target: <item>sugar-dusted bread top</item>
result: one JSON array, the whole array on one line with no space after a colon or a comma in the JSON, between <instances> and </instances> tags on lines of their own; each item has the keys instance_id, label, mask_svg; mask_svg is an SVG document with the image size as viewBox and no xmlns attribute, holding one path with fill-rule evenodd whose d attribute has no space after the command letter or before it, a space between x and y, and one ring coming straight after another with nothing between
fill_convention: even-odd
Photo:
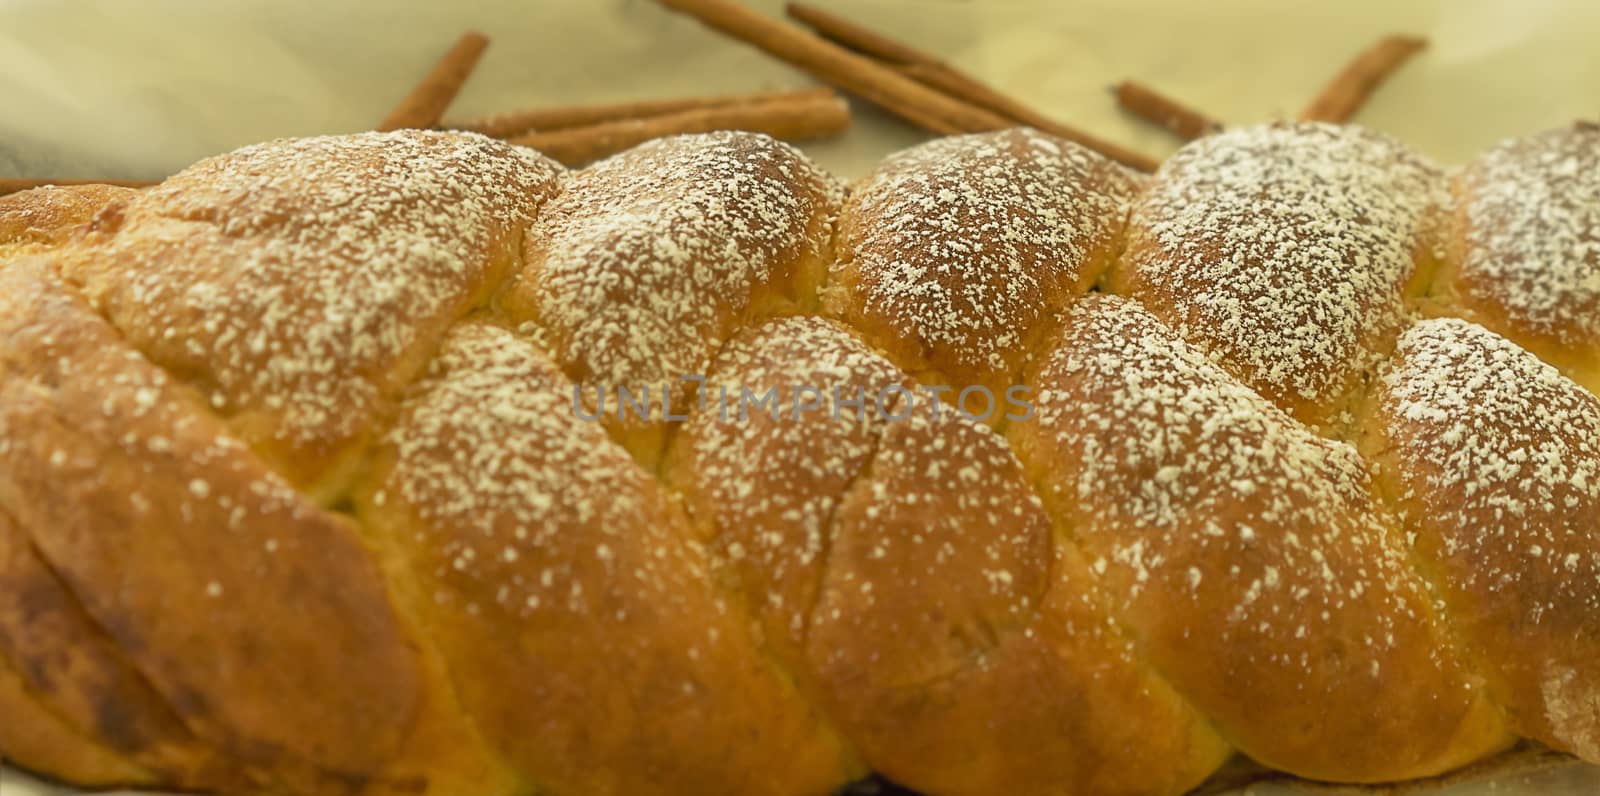
<instances>
[{"instance_id":1,"label":"sugar-dusted bread top","mask_svg":"<svg viewBox=\"0 0 1600 796\"><path fill-rule=\"evenodd\" d=\"M1066 142L1027 130L954 137L909 150L846 188L787 145L744 132L663 139L573 173L530 151L472 135L412 131L270 142L202 162L153 189L17 199L56 218L0 261L0 708L40 727L26 736L0 725L0 755L80 785L324 794L827 794L873 772L926 794L1183 794L1238 754L1302 778L1369 783L1442 774L1527 738L1598 762L1594 524L1600 427L1593 348L1567 332L1584 324L1587 196L1562 163L1587 161L1586 127L1506 144L1455 180L1393 140L1358 128L1271 124L1196 141L1146 180ZM1553 230L1530 249L1555 262L1534 296L1510 286L1539 272L1495 259L1489 229ZM1521 186L1550 200L1548 215L1494 203Z\"/></svg>"},{"instance_id":2,"label":"sugar-dusted bread top","mask_svg":"<svg viewBox=\"0 0 1600 796\"><path fill-rule=\"evenodd\" d=\"M1456 200L1450 243L1450 266L1435 291L1454 306L1454 313L1477 321L1557 365L1593 390L1600 389L1600 229L1600 124L1582 123L1500 143L1471 162L1455 179Z\"/></svg>"},{"instance_id":3,"label":"sugar-dusted bread top","mask_svg":"<svg viewBox=\"0 0 1600 796\"><path fill-rule=\"evenodd\" d=\"M1304 422L1336 425L1348 410L1350 398L1406 322L1406 295L1414 280L1428 277L1435 254L1437 213L1445 198L1442 172L1396 140L1362 128L1315 123L1282 124L1236 129L1198 140L1163 163L1132 214L1126 252L1109 285L1113 291L1134 297L1254 389Z\"/></svg>"}]
</instances>

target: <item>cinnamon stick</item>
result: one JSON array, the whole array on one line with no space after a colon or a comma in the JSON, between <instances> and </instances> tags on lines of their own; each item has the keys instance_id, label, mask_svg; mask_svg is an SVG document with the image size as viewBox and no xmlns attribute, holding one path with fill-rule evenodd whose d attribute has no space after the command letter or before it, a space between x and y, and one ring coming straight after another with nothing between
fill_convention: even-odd
<instances>
[{"instance_id":1,"label":"cinnamon stick","mask_svg":"<svg viewBox=\"0 0 1600 796\"><path fill-rule=\"evenodd\" d=\"M827 11L802 3L790 2L785 5L786 15L812 29L825 38L856 51L884 61L902 65L919 64L934 66L944 66L942 61L928 54L882 35L870 29Z\"/></svg>"},{"instance_id":2,"label":"cinnamon stick","mask_svg":"<svg viewBox=\"0 0 1600 796\"><path fill-rule=\"evenodd\" d=\"M462 35L429 72L377 127L378 132L405 129L424 129L436 126L446 110L474 69L490 40L478 32L469 32Z\"/></svg>"},{"instance_id":3,"label":"cinnamon stick","mask_svg":"<svg viewBox=\"0 0 1600 796\"><path fill-rule=\"evenodd\" d=\"M1147 172L1154 170L1155 162L1144 156L1059 122L996 90L934 56L828 12L802 3L786 4L786 14L814 30L824 38L890 64L899 73L949 96L994 113L1021 125L1030 126L1055 136L1076 142L1131 167Z\"/></svg>"},{"instance_id":4,"label":"cinnamon stick","mask_svg":"<svg viewBox=\"0 0 1600 796\"><path fill-rule=\"evenodd\" d=\"M965 131L1010 127L1009 121L994 113L944 95L894 71L889 67L838 46L796 26L768 18L732 0L659 0L664 6L692 16L704 24L754 46L811 74L824 82L852 92L898 115L936 118L954 128Z\"/></svg>"},{"instance_id":5,"label":"cinnamon stick","mask_svg":"<svg viewBox=\"0 0 1600 796\"><path fill-rule=\"evenodd\" d=\"M569 166L580 166L626 149L648 140L669 135L734 129L762 132L784 140L802 140L839 134L849 126L849 113L846 101L830 92L822 95L807 91L805 96L791 96L775 100L696 108L635 119L614 120L592 125L529 133L507 139L513 143L533 148Z\"/></svg>"},{"instance_id":6,"label":"cinnamon stick","mask_svg":"<svg viewBox=\"0 0 1600 796\"><path fill-rule=\"evenodd\" d=\"M55 185L68 186L101 184L133 188L143 188L155 185L155 181L103 179L47 178L0 178L0 196L40 187Z\"/></svg>"},{"instance_id":7,"label":"cinnamon stick","mask_svg":"<svg viewBox=\"0 0 1600 796\"><path fill-rule=\"evenodd\" d=\"M1426 47L1427 40L1420 37L1396 34L1387 36L1358 55L1327 85L1300 115L1302 121L1346 122L1354 115L1381 83L1411 57Z\"/></svg>"},{"instance_id":8,"label":"cinnamon stick","mask_svg":"<svg viewBox=\"0 0 1600 796\"><path fill-rule=\"evenodd\" d=\"M450 128L478 132L493 137L504 138L531 132L548 132L567 128L638 119L694 110L777 101L837 97L832 89L823 87L807 90L722 96L711 96L645 100L602 105L542 107L504 112L448 124Z\"/></svg>"},{"instance_id":9,"label":"cinnamon stick","mask_svg":"<svg viewBox=\"0 0 1600 796\"><path fill-rule=\"evenodd\" d=\"M900 72L948 94L1002 115L1019 125L1032 127L1046 133L1080 144L1124 165L1146 173L1154 171L1157 164L1153 159L1056 121L954 69L935 67L923 64L911 64L899 68Z\"/></svg>"},{"instance_id":10,"label":"cinnamon stick","mask_svg":"<svg viewBox=\"0 0 1600 796\"><path fill-rule=\"evenodd\" d=\"M1135 81L1125 81L1111 88L1120 107L1126 111L1163 127L1185 140L1190 140L1221 131L1222 125L1204 114Z\"/></svg>"},{"instance_id":11,"label":"cinnamon stick","mask_svg":"<svg viewBox=\"0 0 1600 796\"><path fill-rule=\"evenodd\" d=\"M811 74L823 82L855 94L915 124L937 133L989 131L1014 127L1020 121L932 87L884 63L852 51L797 26L769 18L731 0L658 0L662 5L694 17L703 24L752 45ZM1102 152L1138 169L1151 170L1155 164L1147 158L1097 141L1111 150Z\"/></svg>"}]
</instances>

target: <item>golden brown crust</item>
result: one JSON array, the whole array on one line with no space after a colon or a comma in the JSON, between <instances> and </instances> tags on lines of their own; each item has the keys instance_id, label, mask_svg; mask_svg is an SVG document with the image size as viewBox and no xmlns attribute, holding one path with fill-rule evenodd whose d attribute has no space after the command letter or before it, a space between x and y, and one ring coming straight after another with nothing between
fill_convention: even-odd
<instances>
[{"instance_id":1,"label":"golden brown crust","mask_svg":"<svg viewBox=\"0 0 1600 796\"><path fill-rule=\"evenodd\" d=\"M40 253L67 243L104 208L126 201L137 194L137 190L115 186L90 184L73 186L47 186L0 197L0 262L13 257Z\"/></svg>"},{"instance_id":2,"label":"golden brown crust","mask_svg":"<svg viewBox=\"0 0 1600 796\"><path fill-rule=\"evenodd\" d=\"M17 686L72 739L38 766L41 772L72 775L75 782L87 775L97 781L118 771L126 784L161 784L199 788L229 784L215 749L192 736L169 707L135 669L41 557L24 531L8 514L0 510L0 657L13 668Z\"/></svg>"},{"instance_id":3,"label":"golden brown crust","mask_svg":"<svg viewBox=\"0 0 1600 796\"><path fill-rule=\"evenodd\" d=\"M838 201L838 186L792 146L755 133L730 132L657 139L574 173L528 235L525 266L502 303L513 324L530 323L566 373L590 391L649 393L647 418L610 409L607 424L639 460L652 468L661 454L664 392L670 390L676 412L693 392L683 377L705 374L713 353L739 328L774 315L814 309Z\"/></svg>"},{"instance_id":4,"label":"golden brown crust","mask_svg":"<svg viewBox=\"0 0 1600 796\"><path fill-rule=\"evenodd\" d=\"M422 588L426 628L443 653L463 705L483 732L534 789L577 793L823 793L846 782L845 754L807 705L756 650L744 621L722 601L680 515L647 472L609 441L602 426L574 415L572 382L537 348L496 327L468 323L451 334L427 379L413 392L378 457L371 484L359 497L362 515L406 563Z\"/></svg>"},{"instance_id":5,"label":"golden brown crust","mask_svg":"<svg viewBox=\"0 0 1600 796\"><path fill-rule=\"evenodd\" d=\"M818 569L831 541L830 521L844 493L875 450L884 422L875 408L880 394L903 383L904 373L838 325L812 316L776 319L740 334L720 352L701 394L703 401L675 436L663 472L667 485L682 495L697 532L742 587L750 611L762 621L765 640L791 668L800 668L806 629L821 586Z\"/></svg>"},{"instance_id":6,"label":"golden brown crust","mask_svg":"<svg viewBox=\"0 0 1600 796\"><path fill-rule=\"evenodd\" d=\"M1118 297L1091 297L1078 305L1029 380L1042 392L1036 422L1014 424L1010 431L1053 513L1073 532L1146 652L1149 662L1246 754L1265 764L1309 778L1348 782L1374 782L1428 775L1463 764L1510 743L1498 718L1450 650L1425 585L1411 569L1390 516L1376 504L1355 449L1315 436L1178 339L1149 313Z\"/></svg>"},{"instance_id":7,"label":"golden brown crust","mask_svg":"<svg viewBox=\"0 0 1600 796\"><path fill-rule=\"evenodd\" d=\"M123 757L80 735L66 722L48 710L42 701L28 690L21 676L0 656L0 714L7 718L0 726L0 759L25 762L35 774L68 781L83 787L98 788L154 786L158 780Z\"/></svg>"},{"instance_id":8,"label":"golden brown crust","mask_svg":"<svg viewBox=\"0 0 1600 796\"><path fill-rule=\"evenodd\" d=\"M26 762L34 772L91 786L149 786L162 781L131 758L148 736L137 724L140 700L115 686L106 687L117 676L84 670L79 655L110 647L103 639L60 644L58 627L80 630L72 621L82 613L74 610L10 516L0 510L0 716L0 757ZM97 726L106 742L77 728ZM88 709L69 718L61 713L88 704ZM87 700L71 698L91 689L97 695Z\"/></svg>"},{"instance_id":9,"label":"golden brown crust","mask_svg":"<svg viewBox=\"0 0 1600 796\"><path fill-rule=\"evenodd\" d=\"M317 790L372 779L398 746L412 717L418 688L415 663L398 634L371 557L349 524L315 508L220 428L187 391L136 353L45 263L22 261L0 275L0 501L70 593L186 726L258 778Z\"/></svg>"},{"instance_id":10,"label":"golden brown crust","mask_svg":"<svg viewBox=\"0 0 1600 796\"><path fill-rule=\"evenodd\" d=\"M708 383L708 400L675 438L665 475L684 492L695 521L765 627L768 643L876 769L907 786L948 794L1053 793L1066 781L1093 793L1179 793L1198 782L1225 758L1228 749L1168 687L1139 666L1126 639L1110 626L1091 579L1073 549L1056 545L1051 527L1001 438L947 406L936 414L925 395L919 405L906 376L838 324L811 317L773 321L735 340L721 355ZM742 404L736 394L725 411L719 399L723 386L761 396L773 389L778 416Z\"/></svg>"},{"instance_id":11,"label":"golden brown crust","mask_svg":"<svg viewBox=\"0 0 1600 796\"><path fill-rule=\"evenodd\" d=\"M481 302L517 261L523 228L554 189L559 167L535 154L478 136L410 131L268 142L200 162L131 200L122 212L98 222L96 236L63 257L65 271L136 348L193 388L276 470L324 500L345 487L363 443L400 388L413 380L446 327Z\"/></svg>"},{"instance_id":12,"label":"golden brown crust","mask_svg":"<svg viewBox=\"0 0 1600 796\"><path fill-rule=\"evenodd\" d=\"M889 427L867 469L845 495L834 519L834 538L807 638L810 663L824 688L824 701L886 776L949 794L1053 793L1069 781L1092 793L1182 793L1209 775L1231 752L1190 706L1138 662L1132 644L1113 627L1087 568L1073 550L1055 551L1051 524L1006 445L986 427L945 411L937 421L921 411Z\"/></svg>"},{"instance_id":13,"label":"golden brown crust","mask_svg":"<svg viewBox=\"0 0 1600 796\"><path fill-rule=\"evenodd\" d=\"M1490 682L1491 693L1507 709L1518 733L1600 763L1600 590L1600 401L1529 353L1489 331L1463 320L1425 320L1404 335L1373 400L1364 447L1375 462L1388 495L1402 511L1418 551L1447 606L1453 627Z\"/></svg>"},{"instance_id":14,"label":"golden brown crust","mask_svg":"<svg viewBox=\"0 0 1600 796\"><path fill-rule=\"evenodd\" d=\"M1010 385L1043 322L1085 291L1118 254L1126 209L1137 187L1137 176L1083 147L1027 128L944 138L893 155L854 188L841 216L838 251L825 295L826 311L858 328L916 377L960 388L976 383L1000 392Z\"/></svg>"},{"instance_id":15,"label":"golden brown crust","mask_svg":"<svg viewBox=\"0 0 1600 796\"><path fill-rule=\"evenodd\" d=\"M1404 298L1411 285L1429 275L1444 184L1439 170L1392 139L1358 127L1302 123L1240 128L1190 143L1163 165L1130 218L1128 249L1107 283L1112 292L1133 297L1247 384L1302 421L1334 428L1346 424L1351 395L1384 355L1406 322Z\"/></svg>"},{"instance_id":16,"label":"golden brown crust","mask_svg":"<svg viewBox=\"0 0 1600 796\"><path fill-rule=\"evenodd\" d=\"M1358 130L1295 126L1249 130L1193 147L1155 181L1128 261L1098 284L1149 302L1083 294L1121 244L1122 206L1135 187L1121 170L1033 133L1007 132L936 144L893 160L851 202L828 287L835 185L796 151L755 135L727 134L666 140L565 178L548 160L480 138L421 132L277 142L209 161L137 198L113 200L43 260L11 259L0 272L0 698L60 740L47 749L0 731L0 752L70 779L315 793L824 793L871 768L931 793L1181 793L1237 749L1301 775L1360 781L1427 775L1507 744L1505 710L1517 732L1596 757L1592 522L1600 428L1591 399L1509 343L1475 348L1453 338L1432 358L1438 321L1404 332L1407 296L1432 275L1425 243L1436 172L1392 142ZM988 424L932 408L930 380L1001 386L1025 373L1037 414ZM574 384L610 389L669 379L683 421L661 413L637 423L593 422ZM1398 418L1379 429L1346 412L1398 337L1401 352L1374 405ZM754 388L753 418L720 418L722 388ZM1367 460L1317 432L1367 431ZM697 397L679 377L712 369ZM1527 179L1560 182L1560 169L1531 168Z\"/></svg>"},{"instance_id":17,"label":"golden brown crust","mask_svg":"<svg viewBox=\"0 0 1600 796\"><path fill-rule=\"evenodd\" d=\"M1475 159L1454 181L1455 203L1448 249L1449 258L1434 291L1447 312L1471 319L1505 336L1559 368L1600 395L1600 125L1579 122L1573 126L1502 142Z\"/></svg>"}]
</instances>

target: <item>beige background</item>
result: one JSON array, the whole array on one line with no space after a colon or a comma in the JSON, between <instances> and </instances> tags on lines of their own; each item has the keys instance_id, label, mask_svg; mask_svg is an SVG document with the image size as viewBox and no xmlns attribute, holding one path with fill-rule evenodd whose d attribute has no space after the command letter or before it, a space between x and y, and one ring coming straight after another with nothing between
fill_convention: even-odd
<instances>
[{"instance_id":1,"label":"beige background","mask_svg":"<svg viewBox=\"0 0 1600 796\"><path fill-rule=\"evenodd\" d=\"M463 115L518 107L804 86L808 78L658 9L649 0L336 4L327 0L260 0L204 5L183 0L56 2L0 0L0 176L161 177L205 156L269 137L355 131L374 124L461 30L477 27L494 41L456 107ZM1235 124L1293 115L1342 62L1382 33L1401 30L1431 35L1433 47L1399 74L1358 118L1446 162L1459 162L1498 139L1600 114L1600 3L1578 0L1291 3L1271 0L1008 2L941 0L814 1L933 51L1067 122L1160 156L1176 146L1171 138L1115 111L1105 87L1122 78L1137 77ZM859 176L884 154L922 139L919 134L863 107L850 135L806 148L827 167L847 176ZM1576 768L1489 786L1465 786L1451 795L1600 793L1600 769ZM51 793L0 772L0 790L7 796Z\"/></svg>"},{"instance_id":2,"label":"beige background","mask_svg":"<svg viewBox=\"0 0 1600 796\"><path fill-rule=\"evenodd\" d=\"M184 0L70 2L0 1L0 175L160 177L204 156L274 136L354 131L374 124L461 29L476 26L495 40L456 106L464 114L540 104L571 103L808 85L807 77L659 9L647 0L337 4L326 0L200 4ZM1587 0L1516 0L1277 2L1272 0L1005 2L942 0L815 1L932 50L1068 122L1159 155L1175 146L1169 136L1120 115L1109 100L1105 86L1125 77L1141 78L1234 124L1294 114L1336 68L1380 33L1401 29L1432 35L1434 47L1399 73L1359 118L1447 162L1459 162L1499 138L1600 114L1600 4ZM825 165L848 176L859 175L887 151L919 140L916 133L866 110L845 139L808 147Z\"/></svg>"}]
</instances>

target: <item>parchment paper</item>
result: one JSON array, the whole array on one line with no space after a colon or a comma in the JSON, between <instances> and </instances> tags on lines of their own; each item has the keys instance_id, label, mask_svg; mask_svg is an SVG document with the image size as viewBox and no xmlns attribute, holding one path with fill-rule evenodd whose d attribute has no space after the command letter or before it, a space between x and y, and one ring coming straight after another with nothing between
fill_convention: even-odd
<instances>
[{"instance_id":1,"label":"parchment paper","mask_svg":"<svg viewBox=\"0 0 1600 796\"><path fill-rule=\"evenodd\" d=\"M0 176L160 178L204 157L271 137L357 131L374 125L463 29L487 32L493 44L454 108L457 116L523 107L808 86L808 77L642 0L335 3L327 0L243 0L212 4L178 0L0 1ZM1387 84L1356 120L1393 134L1446 163L1461 162L1496 140L1600 114L1600 4L1584 0L1464 0L1286 3L1279 0L1006 2L943 0L812 1L934 52L1066 122L1159 156L1178 146L1169 135L1118 113L1105 88L1123 78L1141 79L1234 125L1293 115L1347 59L1384 32L1427 34L1434 45ZM922 140L921 134L857 103L856 127L841 139L806 146L823 165L844 176L859 176L886 153ZM1600 767L1574 766L1448 788L1449 796L1600 793ZM3 796L65 794L0 771ZM1254 785L1247 791L1262 796L1293 792L1280 785ZM754 5L777 12L778 0L753 0Z\"/></svg>"}]
</instances>

